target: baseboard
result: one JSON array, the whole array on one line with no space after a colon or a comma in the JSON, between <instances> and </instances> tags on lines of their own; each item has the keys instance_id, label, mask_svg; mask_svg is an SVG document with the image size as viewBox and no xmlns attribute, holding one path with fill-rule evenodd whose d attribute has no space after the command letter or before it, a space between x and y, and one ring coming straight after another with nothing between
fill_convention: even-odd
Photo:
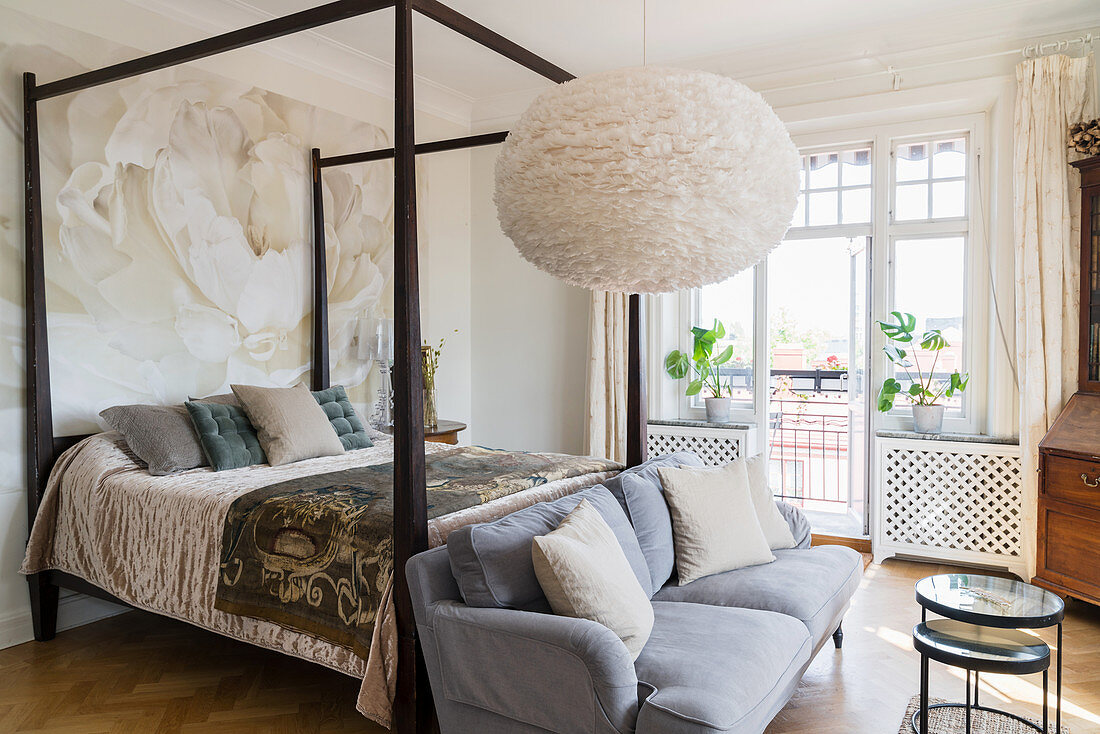
<instances>
[{"instance_id":1,"label":"baseboard","mask_svg":"<svg viewBox=\"0 0 1100 734\"><path fill-rule=\"evenodd\" d=\"M848 537L827 535L814 533L812 536L812 546L825 545L840 545L851 548L861 553L872 553L872 546L870 538L854 538Z\"/></svg>"},{"instance_id":2,"label":"baseboard","mask_svg":"<svg viewBox=\"0 0 1100 734\"><path fill-rule=\"evenodd\" d=\"M129 608L81 594L67 594L60 599L58 610L58 631L67 630L129 611ZM9 647L33 640L33 624L29 609L0 617L0 649Z\"/></svg>"}]
</instances>

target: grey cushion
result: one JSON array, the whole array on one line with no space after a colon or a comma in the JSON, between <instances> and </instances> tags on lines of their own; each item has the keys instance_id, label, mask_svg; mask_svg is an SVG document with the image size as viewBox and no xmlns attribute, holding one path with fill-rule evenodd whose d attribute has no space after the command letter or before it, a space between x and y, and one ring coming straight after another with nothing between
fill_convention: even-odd
<instances>
[{"instance_id":1,"label":"grey cushion","mask_svg":"<svg viewBox=\"0 0 1100 734\"><path fill-rule=\"evenodd\" d=\"M251 423L240 407L228 404L187 402L186 406L206 457L215 471L219 471L266 463L266 457Z\"/></svg>"},{"instance_id":2,"label":"grey cushion","mask_svg":"<svg viewBox=\"0 0 1100 734\"><path fill-rule=\"evenodd\" d=\"M826 545L805 549L786 549L773 551L777 561L770 564L743 568L702 578L684 586L667 585L654 596L653 600L688 602L699 604L766 610L788 615L803 622L811 634L816 648L834 631L842 614L859 585L863 568L863 557L857 552L846 547Z\"/></svg>"},{"instance_id":3,"label":"grey cushion","mask_svg":"<svg viewBox=\"0 0 1100 734\"><path fill-rule=\"evenodd\" d=\"M607 489L598 485L553 501L539 503L490 523L468 525L453 532L448 536L447 545L452 571L467 604L471 606L525 609L548 611L549 607L535 574L531 552L533 538L555 529L564 517L583 499L587 499L597 509L616 535L635 574L644 588L650 585L650 574L636 537L622 509Z\"/></svg>"},{"instance_id":4,"label":"grey cushion","mask_svg":"<svg viewBox=\"0 0 1100 734\"><path fill-rule=\"evenodd\" d=\"M99 414L111 428L121 433L132 452L147 465L149 473L155 475L164 475L209 465L188 413L183 406L125 405L105 409Z\"/></svg>"},{"instance_id":5,"label":"grey cushion","mask_svg":"<svg viewBox=\"0 0 1100 734\"><path fill-rule=\"evenodd\" d=\"M795 548L810 548L812 543L812 531L809 521L801 509L784 501L776 500L776 504L791 530L795 543Z\"/></svg>"},{"instance_id":6,"label":"grey cushion","mask_svg":"<svg viewBox=\"0 0 1100 734\"><path fill-rule=\"evenodd\" d=\"M655 593L669 580L675 565L671 520L657 469L661 467L704 466L703 461L697 456L689 452L678 452L673 454L656 457L638 466L626 470L603 483L619 502L631 522L650 571L650 583L647 587L651 593Z\"/></svg>"},{"instance_id":7,"label":"grey cushion","mask_svg":"<svg viewBox=\"0 0 1100 734\"><path fill-rule=\"evenodd\" d=\"M639 712L636 728L637 734L695 732L733 732L759 734L790 697L811 657L811 640L805 628L794 618L770 612L693 604L654 602L655 623L651 637L634 666L642 690L651 689Z\"/></svg>"},{"instance_id":8,"label":"grey cushion","mask_svg":"<svg viewBox=\"0 0 1100 734\"><path fill-rule=\"evenodd\" d=\"M339 437L345 451L370 447L374 444L368 436L364 426L346 394L345 388L341 385L337 385L325 390L312 392L313 397L324 411L334 429Z\"/></svg>"}]
</instances>

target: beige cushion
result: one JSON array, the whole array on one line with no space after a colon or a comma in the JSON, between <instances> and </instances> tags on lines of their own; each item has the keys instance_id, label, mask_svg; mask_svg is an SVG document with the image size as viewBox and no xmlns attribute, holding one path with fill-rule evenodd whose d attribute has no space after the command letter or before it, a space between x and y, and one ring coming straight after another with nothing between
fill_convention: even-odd
<instances>
[{"instance_id":1,"label":"beige cushion","mask_svg":"<svg viewBox=\"0 0 1100 734\"><path fill-rule=\"evenodd\" d=\"M680 586L702 577L743 567L775 561L760 525L751 496L745 462L739 461L719 468L659 467L658 471L669 507L672 520L676 566Z\"/></svg>"},{"instance_id":2,"label":"beige cushion","mask_svg":"<svg viewBox=\"0 0 1100 734\"><path fill-rule=\"evenodd\" d=\"M533 539L532 558L537 579L554 612L559 615L593 620L611 629L624 642L633 659L637 658L649 637L654 621L653 609L647 593L643 589L614 533L596 508L585 498L562 521L556 530Z\"/></svg>"},{"instance_id":3,"label":"beige cushion","mask_svg":"<svg viewBox=\"0 0 1100 734\"><path fill-rule=\"evenodd\" d=\"M791 548L795 547L796 543L789 525L776 505L774 496L769 486L769 469L767 455L760 453L746 460L746 468L749 482L750 494L762 530L771 550Z\"/></svg>"},{"instance_id":4,"label":"beige cushion","mask_svg":"<svg viewBox=\"0 0 1100 734\"><path fill-rule=\"evenodd\" d=\"M258 439L271 465L280 465L315 457L342 454L345 450L326 414L305 385L300 384L290 388L269 388L241 385L231 385L234 394L256 430Z\"/></svg>"}]
</instances>

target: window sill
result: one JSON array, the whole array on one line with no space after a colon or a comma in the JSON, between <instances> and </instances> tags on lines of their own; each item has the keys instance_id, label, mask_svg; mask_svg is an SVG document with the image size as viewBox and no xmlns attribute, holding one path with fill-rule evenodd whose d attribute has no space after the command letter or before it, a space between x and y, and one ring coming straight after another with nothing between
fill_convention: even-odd
<instances>
[{"instance_id":1,"label":"window sill","mask_svg":"<svg viewBox=\"0 0 1100 734\"><path fill-rule=\"evenodd\" d=\"M926 434L908 430L893 430L887 429L875 431L876 437L881 438L910 439L935 441L992 444L1001 445L1019 445L1018 437L997 437L981 434L944 432L939 434Z\"/></svg>"},{"instance_id":2,"label":"window sill","mask_svg":"<svg viewBox=\"0 0 1100 734\"><path fill-rule=\"evenodd\" d=\"M673 420L649 420L647 425L710 428L746 431L755 428L754 424L734 422L710 422L703 420L681 419L675 419Z\"/></svg>"}]
</instances>

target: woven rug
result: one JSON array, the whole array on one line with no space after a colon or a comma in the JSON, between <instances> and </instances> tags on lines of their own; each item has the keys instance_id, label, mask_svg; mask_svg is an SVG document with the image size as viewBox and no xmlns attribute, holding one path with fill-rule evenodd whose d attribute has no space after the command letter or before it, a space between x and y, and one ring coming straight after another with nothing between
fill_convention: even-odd
<instances>
[{"instance_id":1,"label":"woven rug","mask_svg":"<svg viewBox=\"0 0 1100 734\"><path fill-rule=\"evenodd\" d=\"M972 711L971 734L1039 734L1036 730L1029 727L1016 720L981 711ZM930 710L929 715L929 734L965 734L965 711L961 708ZM914 734L910 723L914 713L919 710L919 696L912 696L897 734ZM1050 713L1050 733L1054 732L1054 712L1052 707ZM944 703L943 699L930 698L930 703ZM1062 734L1070 734L1069 728L1062 726ZM1031 719L1041 728L1042 724L1041 719Z\"/></svg>"}]
</instances>

